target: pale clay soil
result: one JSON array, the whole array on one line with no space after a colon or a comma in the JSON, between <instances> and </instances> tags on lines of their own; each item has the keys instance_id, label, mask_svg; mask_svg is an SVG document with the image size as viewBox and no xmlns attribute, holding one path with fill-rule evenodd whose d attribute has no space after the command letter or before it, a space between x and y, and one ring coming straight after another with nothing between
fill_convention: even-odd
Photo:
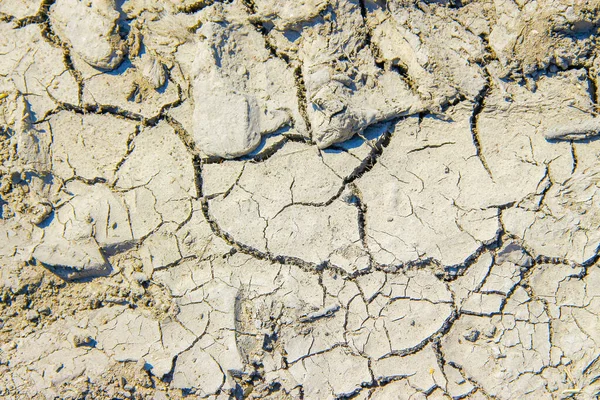
<instances>
[{"instance_id":1,"label":"pale clay soil","mask_svg":"<svg viewBox=\"0 0 600 400\"><path fill-rule=\"evenodd\" d=\"M600 165L599 68L600 0L0 0L0 399L596 399L600 392Z\"/></svg>"}]
</instances>

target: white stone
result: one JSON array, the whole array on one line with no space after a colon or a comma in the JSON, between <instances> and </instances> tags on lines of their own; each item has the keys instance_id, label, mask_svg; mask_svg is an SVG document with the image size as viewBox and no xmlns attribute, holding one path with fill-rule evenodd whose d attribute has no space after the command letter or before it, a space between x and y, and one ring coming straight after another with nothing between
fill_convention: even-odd
<instances>
[{"instance_id":1,"label":"white stone","mask_svg":"<svg viewBox=\"0 0 600 400\"><path fill-rule=\"evenodd\" d=\"M112 70L120 64L125 54L124 46L118 34L117 23L119 16L114 0L85 1L71 0L59 0L51 7L50 16L53 28L62 39L70 44L75 52L91 65L101 69Z\"/></svg>"}]
</instances>

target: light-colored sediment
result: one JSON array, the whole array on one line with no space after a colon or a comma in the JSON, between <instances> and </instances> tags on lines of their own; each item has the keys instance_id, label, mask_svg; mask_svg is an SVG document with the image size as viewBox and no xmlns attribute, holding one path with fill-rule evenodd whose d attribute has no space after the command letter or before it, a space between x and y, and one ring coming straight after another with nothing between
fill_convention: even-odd
<instances>
[{"instance_id":1,"label":"light-colored sediment","mask_svg":"<svg viewBox=\"0 0 600 400\"><path fill-rule=\"evenodd\" d=\"M496 1L328 0L215 2L190 0L16 0L0 2L0 397L8 399L187 399L595 399L600 394L600 207L600 153L598 103L600 4L595 0Z\"/></svg>"}]
</instances>

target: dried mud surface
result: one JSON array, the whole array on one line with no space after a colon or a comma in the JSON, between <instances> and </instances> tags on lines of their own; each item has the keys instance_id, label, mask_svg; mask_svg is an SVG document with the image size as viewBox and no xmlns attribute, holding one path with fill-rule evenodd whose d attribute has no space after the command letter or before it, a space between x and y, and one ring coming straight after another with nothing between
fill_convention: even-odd
<instances>
[{"instance_id":1,"label":"dried mud surface","mask_svg":"<svg viewBox=\"0 0 600 400\"><path fill-rule=\"evenodd\" d=\"M0 0L0 397L7 399L527 399L598 398L600 391L600 123L597 119L600 9L598 0L308 0L286 1L250 0Z\"/></svg>"}]
</instances>

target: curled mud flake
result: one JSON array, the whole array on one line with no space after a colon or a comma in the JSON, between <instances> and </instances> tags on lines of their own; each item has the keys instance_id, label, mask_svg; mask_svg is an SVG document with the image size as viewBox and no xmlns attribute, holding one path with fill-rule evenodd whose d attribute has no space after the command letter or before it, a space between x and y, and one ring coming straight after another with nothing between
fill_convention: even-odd
<instances>
[{"instance_id":1,"label":"curled mud flake","mask_svg":"<svg viewBox=\"0 0 600 400\"><path fill-rule=\"evenodd\" d=\"M336 143L346 141L356 134L361 132L365 127L376 121L377 110L361 109L348 105L349 99L346 97L352 94L350 92L345 95L339 94L337 89L344 86L340 83L332 80L330 84L320 89L312 99L311 125L314 130L314 138L319 148L324 149Z\"/></svg>"},{"instance_id":2,"label":"curled mud flake","mask_svg":"<svg viewBox=\"0 0 600 400\"><path fill-rule=\"evenodd\" d=\"M304 23L308 23L318 17L320 13L327 7L329 1L323 0L305 0L290 2L274 2L266 0L258 0L254 2L258 18L272 21L276 28L283 31L288 30L294 30L301 29Z\"/></svg>"},{"instance_id":3,"label":"curled mud flake","mask_svg":"<svg viewBox=\"0 0 600 400\"><path fill-rule=\"evenodd\" d=\"M555 125L544 132L544 137L548 140L584 140L594 138L600 135L600 118L591 118L589 119L573 121L567 124Z\"/></svg>"},{"instance_id":4,"label":"curled mud flake","mask_svg":"<svg viewBox=\"0 0 600 400\"><path fill-rule=\"evenodd\" d=\"M339 304L333 304L322 309L312 312L300 317L298 321L306 323L315 321L319 319L333 316L340 308Z\"/></svg>"},{"instance_id":5,"label":"curled mud flake","mask_svg":"<svg viewBox=\"0 0 600 400\"><path fill-rule=\"evenodd\" d=\"M394 71L381 69L377 65L378 50L369 46L369 39L363 35L362 27L364 23L360 7L352 2L337 5L344 13L335 13L328 9L324 12L323 20L306 28L303 34L304 41L299 41L298 55L301 59L307 103L306 115L312 129L312 138L320 149L328 148L336 143L344 142L373 124L420 112L425 109L425 104L418 95L414 94L401 76Z\"/></svg>"},{"instance_id":6,"label":"curled mud flake","mask_svg":"<svg viewBox=\"0 0 600 400\"><path fill-rule=\"evenodd\" d=\"M60 237L54 237L47 240L36 247L33 253L34 258L62 278L68 280L85 278L105 275L110 272L110 267L98 245L94 239L80 240L75 245L70 241Z\"/></svg>"},{"instance_id":7,"label":"curled mud flake","mask_svg":"<svg viewBox=\"0 0 600 400\"><path fill-rule=\"evenodd\" d=\"M33 257L40 262L51 267L51 271L66 279L75 279L93 277L108 274L112 268L104 255L113 255L128 247L133 241L129 219L123 200L117 195L101 184L93 185L87 185L77 181L72 181L66 185L65 189L73 196L70 200L57 207L51 218L43 218L50 220L42 228L45 235L33 253Z\"/></svg>"}]
</instances>

